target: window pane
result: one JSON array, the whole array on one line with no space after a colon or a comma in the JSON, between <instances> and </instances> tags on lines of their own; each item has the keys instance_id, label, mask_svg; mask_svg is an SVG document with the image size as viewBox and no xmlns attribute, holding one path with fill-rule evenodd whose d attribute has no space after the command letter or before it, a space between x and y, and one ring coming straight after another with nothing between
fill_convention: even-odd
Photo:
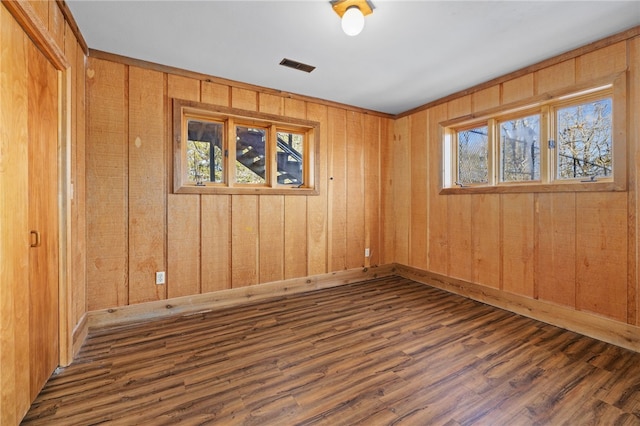
<instances>
[{"instance_id":1,"label":"window pane","mask_svg":"<svg viewBox=\"0 0 640 426\"><path fill-rule=\"evenodd\" d=\"M458 152L458 183L465 184L484 183L488 183L488 130L487 125L473 129L457 132Z\"/></svg>"},{"instance_id":2,"label":"window pane","mask_svg":"<svg viewBox=\"0 0 640 426\"><path fill-rule=\"evenodd\" d=\"M277 132L277 171L278 175L277 180L278 184L290 185L294 185L298 186L303 184L303 164L304 142L304 136L300 134L281 132Z\"/></svg>"},{"instance_id":3,"label":"window pane","mask_svg":"<svg viewBox=\"0 0 640 426\"><path fill-rule=\"evenodd\" d=\"M196 120L188 120L187 160L188 178L189 181L204 185L204 181L219 183L223 182L223 151L222 144L223 124L218 122L212 122Z\"/></svg>"},{"instance_id":4,"label":"window pane","mask_svg":"<svg viewBox=\"0 0 640 426\"><path fill-rule=\"evenodd\" d=\"M263 184L267 181L265 173L266 169L266 129L260 128L253 128L241 126L236 126L236 182L248 184Z\"/></svg>"},{"instance_id":5,"label":"window pane","mask_svg":"<svg viewBox=\"0 0 640 426\"><path fill-rule=\"evenodd\" d=\"M540 179L540 115L533 115L528 117L514 119L500 123L501 171L501 181L505 182L514 181L532 181Z\"/></svg>"},{"instance_id":6,"label":"window pane","mask_svg":"<svg viewBox=\"0 0 640 426\"><path fill-rule=\"evenodd\" d=\"M559 109L556 114L557 124L557 176L561 179L607 176L612 174L612 100L609 98Z\"/></svg>"}]
</instances>

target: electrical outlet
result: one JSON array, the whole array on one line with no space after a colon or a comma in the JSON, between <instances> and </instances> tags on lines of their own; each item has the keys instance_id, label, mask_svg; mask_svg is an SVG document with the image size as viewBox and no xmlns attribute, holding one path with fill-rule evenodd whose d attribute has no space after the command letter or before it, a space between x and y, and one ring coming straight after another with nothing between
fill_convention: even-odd
<instances>
[{"instance_id":1,"label":"electrical outlet","mask_svg":"<svg viewBox=\"0 0 640 426\"><path fill-rule=\"evenodd\" d=\"M159 285L165 284L165 272L163 271L159 272L156 272L156 284Z\"/></svg>"},{"instance_id":2,"label":"electrical outlet","mask_svg":"<svg viewBox=\"0 0 640 426\"><path fill-rule=\"evenodd\" d=\"M370 250L369 248L365 248L365 257L369 257L370 255Z\"/></svg>"}]
</instances>

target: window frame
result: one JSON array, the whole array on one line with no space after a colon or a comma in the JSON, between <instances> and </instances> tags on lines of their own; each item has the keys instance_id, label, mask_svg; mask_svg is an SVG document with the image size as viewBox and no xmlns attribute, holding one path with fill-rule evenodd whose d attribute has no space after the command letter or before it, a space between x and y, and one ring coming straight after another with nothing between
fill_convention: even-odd
<instances>
[{"instance_id":1,"label":"window frame","mask_svg":"<svg viewBox=\"0 0 640 426\"><path fill-rule=\"evenodd\" d=\"M445 121L439 123L441 177L440 194L497 193L555 192L609 191L627 191L627 148L626 137L627 119L626 72L622 72L586 83L555 91L546 93L521 101ZM549 140L555 138L555 110L570 104L578 104L583 99L593 99L606 92L612 100L612 175L587 182L584 178L568 179L557 179L556 174L556 148L549 148ZM540 114L540 181L500 181L500 123L516 117L524 117L533 114ZM489 141L489 181L485 184L464 185L457 184L457 131L488 125Z\"/></svg>"},{"instance_id":2,"label":"window frame","mask_svg":"<svg viewBox=\"0 0 640 426\"><path fill-rule=\"evenodd\" d=\"M292 195L318 195L320 122L213 105L174 98L172 131L173 147L173 194L251 194ZM223 123L223 178L221 183L206 181L199 185L188 179L187 152L187 123L191 118ZM236 183L236 130L237 126L253 127L266 129L265 154L265 184ZM277 184L277 162L276 157L277 145L277 131L304 134L303 173L303 185Z\"/></svg>"}]
</instances>

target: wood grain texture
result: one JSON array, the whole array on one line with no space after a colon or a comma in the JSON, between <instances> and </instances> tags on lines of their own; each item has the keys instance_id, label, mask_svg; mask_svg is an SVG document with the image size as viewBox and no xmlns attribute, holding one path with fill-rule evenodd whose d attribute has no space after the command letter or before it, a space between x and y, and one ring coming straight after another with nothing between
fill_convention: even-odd
<instances>
[{"instance_id":1,"label":"wood grain texture","mask_svg":"<svg viewBox=\"0 0 640 426\"><path fill-rule=\"evenodd\" d=\"M582 82L587 81L626 70L627 66L627 57L626 52L628 43L623 41L586 54L576 58L576 82Z\"/></svg>"},{"instance_id":2,"label":"wood grain texture","mask_svg":"<svg viewBox=\"0 0 640 426\"><path fill-rule=\"evenodd\" d=\"M320 166L320 179L317 183L319 192L317 196L308 197L307 202L307 245L308 275L315 275L328 272L328 262L327 257L328 245L327 241L328 229L327 225L328 221L328 147L329 143L328 134L328 112L325 106L310 103L307 107L307 119L320 122L320 138L315 142L319 144Z\"/></svg>"},{"instance_id":3,"label":"wood grain texture","mask_svg":"<svg viewBox=\"0 0 640 426\"><path fill-rule=\"evenodd\" d=\"M627 322L631 324L640 325L640 247L638 247L638 239L640 234L638 228L638 221L640 217L640 203L638 199L638 194L640 190L640 180L638 174L638 164L640 164L640 128L630 123L627 135L629 139L627 165L630 171L629 175L628 214L628 268L627 311L628 317ZM630 79L628 103L629 101L630 116L640 115L640 78ZM630 74L634 76L640 76L640 38L636 37L629 42L629 54Z\"/></svg>"},{"instance_id":4,"label":"wood grain texture","mask_svg":"<svg viewBox=\"0 0 640 426\"><path fill-rule=\"evenodd\" d=\"M393 139L391 148L394 152L393 161L392 177L394 184L393 190L394 194L392 220L394 224L395 261L402 264L407 264L409 261L409 252L411 244L411 192L412 188L411 173L411 168L407 166L411 163L411 148L410 133L411 121L409 117L394 121Z\"/></svg>"},{"instance_id":5,"label":"wood grain texture","mask_svg":"<svg viewBox=\"0 0 640 426\"><path fill-rule=\"evenodd\" d=\"M563 88L572 86L575 82L575 59L571 59L566 61L565 61L540 70L536 72L537 90L536 94L540 94Z\"/></svg>"},{"instance_id":6,"label":"wood grain texture","mask_svg":"<svg viewBox=\"0 0 640 426\"><path fill-rule=\"evenodd\" d=\"M163 130L165 126L164 79L163 74L134 67L129 67L129 92L129 156L128 160L129 176L128 187L129 199L128 223L129 231L129 303L137 303L166 298L166 286L155 285L155 272L166 270L166 238L167 232L166 203L166 171L167 146Z\"/></svg>"},{"instance_id":7,"label":"wood grain texture","mask_svg":"<svg viewBox=\"0 0 640 426\"><path fill-rule=\"evenodd\" d=\"M500 194L475 194L471 196L471 239L472 277L471 281L491 287L498 288L501 281L501 266L502 259L500 247L501 235L501 223Z\"/></svg>"},{"instance_id":8,"label":"wood grain texture","mask_svg":"<svg viewBox=\"0 0 640 426\"><path fill-rule=\"evenodd\" d=\"M350 269L364 266L365 232L365 202L366 198L365 187L364 147L363 120L362 114L348 110L346 124L346 166L347 172L346 181L347 185L346 200L346 213L347 217L346 226L346 268Z\"/></svg>"},{"instance_id":9,"label":"wood grain texture","mask_svg":"<svg viewBox=\"0 0 640 426\"><path fill-rule=\"evenodd\" d=\"M381 148L386 142L385 135L381 133L382 126L381 125L382 118L369 115L364 115L364 156L365 199L364 216L365 230L365 246L370 249L369 257L365 259L365 266L367 267L380 264L382 240L381 205L381 180L382 176L381 165Z\"/></svg>"},{"instance_id":10,"label":"wood grain texture","mask_svg":"<svg viewBox=\"0 0 640 426\"><path fill-rule=\"evenodd\" d=\"M94 330L81 351L78 361L52 379L28 412L24 425L119 423L252 424L329 424L360 425L383 424L560 424L577 419L601 419L604 424L637 424L635 378L640 374L639 354L404 279L392 277L222 310L111 329Z\"/></svg>"},{"instance_id":11,"label":"wood grain texture","mask_svg":"<svg viewBox=\"0 0 640 426\"><path fill-rule=\"evenodd\" d=\"M428 130L430 123L428 119L428 112L424 111L415 115L410 118L411 186L411 204L410 233L409 264L422 269L428 269L428 255L429 251L427 238L429 221L428 196L429 175L428 136Z\"/></svg>"},{"instance_id":12,"label":"wood grain texture","mask_svg":"<svg viewBox=\"0 0 640 426\"><path fill-rule=\"evenodd\" d=\"M87 112L88 119L87 154L87 173L86 178L87 190L87 232L90 237L87 242L87 308L91 310L128 304L127 243L128 222L127 218L128 204L127 188L128 172L126 165L128 156L127 129L126 69L122 65L90 58L87 70L88 97Z\"/></svg>"},{"instance_id":13,"label":"wood grain texture","mask_svg":"<svg viewBox=\"0 0 640 426\"><path fill-rule=\"evenodd\" d=\"M576 194L576 209L580 213L576 228L576 250L577 309L590 311L625 322L627 318L627 251L628 247L627 218L627 193Z\"/></svg>"},{"instance_id":14,"label":"wood grain texture","mask_svg":"<svg viewBox=\"0 0 640 426\"><path fill-rule=\"evenodd\" d=\"M200 277L201 273L200 267L201 263L200 249L201 245L200 232L201 223L200 212L200 196L196 195L177 194L169 194L167 200L167 215L170 225L167 232L167 264L166 285L167 297L171 298L200 293L201 289Z\"/></svg>"},{"instance_id":15,"label":"wood grain texture","mask_svg":"<svg viewBox=\"0 0 640 426\"><path fill-rule=\"evenodd\" d=\"M534 74L528 74L523 76L507 81L502 84L502 103L506 104L528 98L532 97L534 93Z\"/></svg>"},{"instance_id":16,"label":"wood grain texture","mask_svg":"<svg viewBox=\"0 0 640 426\"><path fill-rule=\"evenodd\" d=\"M304 277L308 275L308 196L284 196L284 279ZM306 119L306 103L300 100L284 98L283 103L285 116L302 119Z\"/></svg>"},{"instance_id":17,"label":"wood grain texture","mask_svg":"<svg viewBox=\"0 0 640 426\"><path fill-rule=\"evenodd\" d=\"M247 195L237 195L233 197L232 206L232 252L231 256L232 274L231 278L232 288L242 287L258 283L259 275L259 196Z\"/></svg>"},{"instance_id":18,"label":"wood grain texture","mask_svg":"<svg viewBox=\"0 0 640 426\"><path fill-rule=\"evenodd\" d=\"M572 193L560 193L558 194L538 194L536 198L536 221L535 244L536 248L535 263L535 276L537 296L542 300L549 301L576 308L576 195Z\"/></svg>"},{"instance_id":19,"label":"wood grain texture","mask_svg":"<svg viewBox=\"0 0 640 426\"><path fill-rule=\"evenodd\" d=\"M259 270L257 282L269 282L285 279L285 260L287 263L291 260L285 254L285 227L289 228L294 226L285 221L285 197L280 195L261 195L259 198L260 202L259 209ZM297 232L303 232L303 229L297 229ZM300 255L299 251L294 255Z\"/></svg>"},{"instance_id":20,"label":"wood grain texture","mask_svg":"<svg viewBox=\"0 0 640 426\"><path fill-rule=\"evenodd\" d=\"M444 104L429 111L429 122L433 124L430 126L428 135L429 153L429 158L433 166L429 169L428 200L429 211L428 220L428 243L429 251L428 256L429 266L429 270L441 273L446 274L449 262L448 235L448 205L447 198L439 193L442 183L440 158L442 158L442 153L440 137L440 132L436 124L441 122L447 119L447 105Z\"/></svg>"},{"instance_id":21,"label":"wood grain texture","mask_svg":"<svg viewBox=\"0 0 640 426\"><path fill-rule=\"evenodd\" d=\"M0 256L3 260L0 264L0 331L0 424L17 424L30 405L29 356L29 340L28 327L23 326L29 323L28 295L29 283L29 219L28 198L29 192L28 179L29 175L28 162L28 84L27 37L3 5L0 9L0 152L0 235Z\"/></svg>"},{"instance_id":22,"label":"wood grain texture","mask_svg":"<svg viewBox=\"0 0 640 426\"><path fill-rule=\"evenodd\" d=\"M534 296L534 226L533 222L534 212L533 194L503 194L501 206L502 229L501 233L502 241L502 290L530 297Z\"/></svg>"},{"instance_id":23,"label":"wood grain texture","mask_svg":"<svg viewBox=\"0 0 640 426\"><path fill-rule=\"evenodd\" d=\"M236 108L252 111L256 111L258 104L258 92L254 90L244 89L245 88L232 87L231 92L231 107Z\"/></svg>"},{"instance_id":24,"label":"wood grain texture","mask_svg":"<svg viewBox=\"0 0 640 426\"><path fill-rule=\"evenodd\" d=\"M30 248L28 297L24 304L24 308L28 309L28 328L23 322L20 327L29 337L29 362L27 368L30 380L29 402L36 397L53 371L59 365L59 246L60 242L58 204L58 73L33 43L29 42L27 50L28 72L28 115L29 176L29 230L37 231L41 240L39 246Z\"/></svg>"},{"instance_id":25,"label":"wood grain texture","mask_svg":"<svg viewBox=\"0 0 640 426\"><path fill-rule=\"evenodd\" d=\"M230 262L231 244L231 196L225 195L202 195L201 200L201 219L202 223L201 230L201 285L203 293L212 292L231 288Z\"/></svg>"},{"instance_id":26,"label":"wood grain texture","mask_svg":"<svg viewBox=\"0 0 640 426\"><path fill-rule=\"evenodd\" d=\"M328 246L329 271L337 271L346 269L346 256L347 214L346 209L347 204L346 138L346 113L343 109L328 108L328 131L329 143L328 160L329 164L328 203L328 219L329 223Z\"/></svg>"}]
</instances>

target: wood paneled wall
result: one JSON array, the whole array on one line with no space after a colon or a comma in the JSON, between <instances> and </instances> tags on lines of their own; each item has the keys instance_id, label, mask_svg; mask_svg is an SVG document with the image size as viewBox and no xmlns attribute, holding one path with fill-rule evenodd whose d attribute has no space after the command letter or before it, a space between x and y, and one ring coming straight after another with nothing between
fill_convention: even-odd
<instances>
[{"instance_id":1,"label":"wood paneled wall","mask_svg":"<svg viewBox=\"0 0 640 426\"><path fill-rule=\"evenodd\" d=\"M392 127L391 118L355 109L284 95L239 84L227 83L184 72L175 72L152 65L97 52L89 60L87 71L88 102L86 159L87 229L87 301L89 311L204 293L391 262L385 255L386 243L383 238L382 176L390 166L385 164L382 154ZM172 194L171 131L171 98L177 98L316 121L320 122L320 196ZM166 271L166 285L155 285L155 271ZM364 248L370 248L371 256L365 259Z\"/></svg>"},{"instance_id":2,"label":"wood paneled wall","mask_svg":"<svg viewBox=\"0 0 640 426\"><path fill-rule=\"evenodd\" d=\"M393 157L395 186L392 191L395 207L395 261L401 264L501 290L507 300L510 293L545 301L635 325L640 325L638 314L638 202L638 164L640 143L638 133L640 71L639 38L636 31L634 36L597 48L585 49L584 53L479 89L402 117L394 121ZM625 130L628 149L626 157L629 185L627 192L587 192L441 195L440 122L473 113L628 70L627 91L627 122Z\"/></svg>"},{"instance_id":3,"label":"wood paneled wall","mask_svg":"<svg viewBox=\"0 0 640 426\"><path fill-rule=\"evenodd\" d=\"M52 329L36 330L54 341L61 340L60 363L70 363L72 335L74 328L86 311L85 295L84 212L84 44L75 35L64 4L53 1L3 1L0 7L0 130L0 176L2 197L0 219L2 241L0 254L0 425L18 424L29 407L34 389L35 365L30 365L30 359L41 352L41 341L34 338L29 318L43 308L36 303L29 304L30 297L29 276L29 234L25 232L27 187L30 179L59 180L61 191L66 191L68 182L74 185L75 195L67 207L67 192L61 192L59 199L65 206L55 204L63 215L62 220L71 227L61 226L69 235L60 235L69 249L69 253L61 253L60 336L55 322ZM29 177L25 174L28 140L45 118L36 107L25 107L36 91L43 89L55 91L62 88L61 103L55 107L65 119L56 135L56 121L48 122L53 129L44 140L52 144L54 152L64 152L68 157L51 166L51 170L62 168L61 177L41 175L48 165L38 165ZM54 68L62 71L58 73L62 83L59 87ZM48 84L40 86L46 71ZM44 295L48 300L58 297ZM57 354L48 354L53 358L58 359ZM29 347L30 336L34 341ZM40 371L41 376L49 373Z\"/></svg>"}]
</instances>

